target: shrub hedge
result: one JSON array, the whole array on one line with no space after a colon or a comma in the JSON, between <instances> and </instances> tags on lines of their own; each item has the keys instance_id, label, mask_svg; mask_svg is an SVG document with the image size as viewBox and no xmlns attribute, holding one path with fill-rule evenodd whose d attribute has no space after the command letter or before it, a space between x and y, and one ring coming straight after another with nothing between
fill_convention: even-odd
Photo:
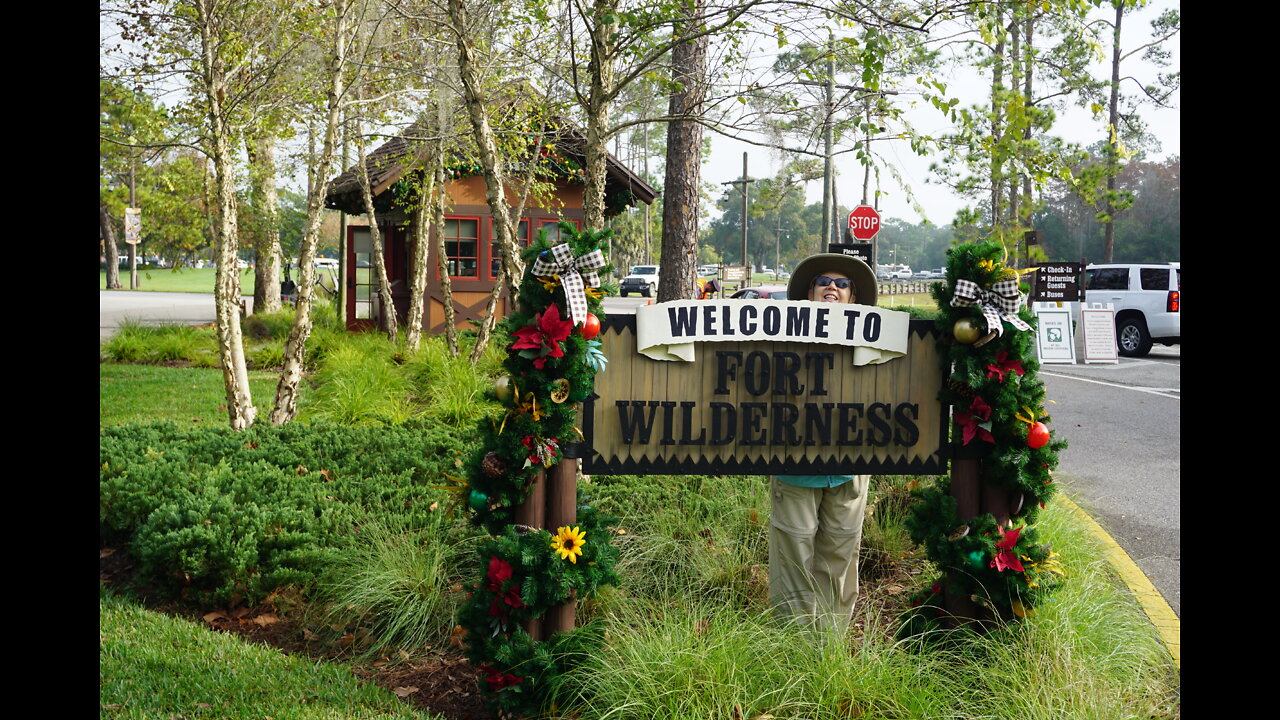
<instances>
[{"instance_id":1,"label":"shrub hedge","mask_svg":"<svg viewBox=\"0 0 1280 720\"><path fill-rule=\"evenodd\" d=\"M441 424L412 421L396 427L355 427L327 424L257 425L247 431L179 426L171 421L104 427L100 437L100 542L105 546L127 546L145 579L172 596L198 603L257 603L278 587L291 584L306 591L369 511L394 512L407 528L426 527L435 502L447 503L446 474L454 474L461 458L473 451L474 440L458 430Z\"/></svg>"}]
</instances>

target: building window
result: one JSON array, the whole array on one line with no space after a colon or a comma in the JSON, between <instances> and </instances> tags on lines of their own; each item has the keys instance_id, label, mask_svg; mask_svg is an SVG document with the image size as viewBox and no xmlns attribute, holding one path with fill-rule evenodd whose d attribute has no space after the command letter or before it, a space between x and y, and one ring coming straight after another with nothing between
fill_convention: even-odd
<instances>
[{"instance_id":1,"label":"building window","mask_svg":"<svg viewBox=\"0 0 1280 720\"><path fill-rule=\"evenodd\" d=\"M444 224L444 243L447 259L447 268L451 278L470 279L479 279L479 232L480 222L479 218L446 218Z\"/></svg>"}]
</instances>

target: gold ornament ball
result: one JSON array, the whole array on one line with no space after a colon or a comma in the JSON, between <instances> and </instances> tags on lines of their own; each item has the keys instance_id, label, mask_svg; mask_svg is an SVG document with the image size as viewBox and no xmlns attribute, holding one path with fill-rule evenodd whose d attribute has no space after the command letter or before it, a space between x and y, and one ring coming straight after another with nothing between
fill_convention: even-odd
<instances>
[{"instance_id":1,"label":"gold ornament ball","mask_svg":"<svg viewBox=\"0 0 1280 720\"><path fill-rule=\"evenodd\" d=\"M953 327L953 334L957 342L964 344L972 344L981 336L981 330L970 318L962 318L957 320Z\"/></svg>"},{"instance_id":2,"label":"gold ornament ball","mask_svg":"<svg viewBox=\"0 0 1280 720\"><path fill-rule=\"evenodd\" d=\"M510 402L512 398L512 378L508 375L504 375L496 380L494 386L494 391L496 396L499 401L505 404Z\"/></svg>"}]
</instances>

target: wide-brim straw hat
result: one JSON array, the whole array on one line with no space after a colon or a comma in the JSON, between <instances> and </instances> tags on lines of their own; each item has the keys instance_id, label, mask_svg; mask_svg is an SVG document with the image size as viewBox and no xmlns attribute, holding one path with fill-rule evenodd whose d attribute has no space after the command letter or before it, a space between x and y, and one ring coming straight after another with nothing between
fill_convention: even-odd
<instances>
[{"instance_id":1,"label":"wide-brim straw hat","mask_svg":"<svg viewBox=\"0 0 1280 720\"><path fill-rule=\"evenodd\" d=\"M850 278L856 291L856 304L875 305L877 294L877 284L874 272L865 262L856 257L834 253L822 253L807 257L796 266L788 283L787 296L789 300L808 300L811 286L815 277L829 271L839 272Z\"/></svg>"}]
</instances>

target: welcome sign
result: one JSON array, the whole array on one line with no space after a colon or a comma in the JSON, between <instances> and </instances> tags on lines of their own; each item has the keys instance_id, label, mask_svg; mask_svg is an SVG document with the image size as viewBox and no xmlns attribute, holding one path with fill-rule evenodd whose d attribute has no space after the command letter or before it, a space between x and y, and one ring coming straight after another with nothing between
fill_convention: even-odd
<instances>
[{"instance_id":1,"label":"welcome sign","mask_svg":"<svg viewBox=\"0 0 1280 720\"><path fill-rule=\"evenodd\" d=\"M685 301L641 307L645 315L608 317L599 336L609 363L606 371L596 375L596 394L583 405L582 429L593 452L583 454L583 472L597 474L940 474L946 472L944 448L949 411L937 398L944 378L932 320L911 320L906 314L877 307L792 301Z\"/></svg>"}]
</instances>

